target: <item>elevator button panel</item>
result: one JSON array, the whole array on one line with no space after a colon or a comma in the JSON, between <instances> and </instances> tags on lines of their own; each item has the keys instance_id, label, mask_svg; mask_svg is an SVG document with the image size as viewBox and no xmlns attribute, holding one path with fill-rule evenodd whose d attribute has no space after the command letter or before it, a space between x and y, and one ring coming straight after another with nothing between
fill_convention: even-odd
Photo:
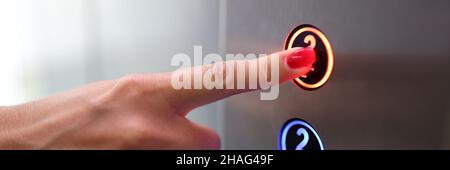
<instances>
[{"instance_id":1,"label":"elevator button panel","mask_svg":"<svg viewBox=\"0 0 450 170\"><path fill-rule=\"evenodd\" d=\"M308 90L315 90L323 86L327 81L330 77L333 70L334 61L334 57L331 45L328 39L324 34L324 33L314 26L305 24L306 25L300 25L290 32L286 39L284 46L285 50L296 47L309 47L314 49L316 56L316 62L312 66L311 70L306 74L296 78L292 80L296 85L303 89Z\"/></svg>"},{"instance_id":2,"label":"elevator button panel","mask_svg":"<svg viewBox=\"0 0 450 170\"><path fill-rule=\"evenodd\" d=\"M282 150L323 150L324 148L321 140L318 134L312 126L308 123L301 119L295 118L287 121L282 127L279 136L279 149Z\"/></svg>"}]
</instances>

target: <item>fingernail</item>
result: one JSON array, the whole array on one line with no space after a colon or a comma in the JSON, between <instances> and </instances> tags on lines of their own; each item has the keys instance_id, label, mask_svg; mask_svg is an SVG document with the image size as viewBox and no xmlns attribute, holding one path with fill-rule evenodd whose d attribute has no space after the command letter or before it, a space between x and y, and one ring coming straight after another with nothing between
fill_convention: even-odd
<instances>
[{"instance_id":1,"label":"fingernail","mask_svg":"<svg viewBox=\"0 0 450 170\"><path fill-rule=\"evenodd\" d=\"M287 65L292 69L297 69L308 66L312 65L315 61L316 59L315 52L313 48L308 47L306 48L299 48L295 50L296 51L292 53L288 56L286 58Z\"/></svg>"}]
</instances>

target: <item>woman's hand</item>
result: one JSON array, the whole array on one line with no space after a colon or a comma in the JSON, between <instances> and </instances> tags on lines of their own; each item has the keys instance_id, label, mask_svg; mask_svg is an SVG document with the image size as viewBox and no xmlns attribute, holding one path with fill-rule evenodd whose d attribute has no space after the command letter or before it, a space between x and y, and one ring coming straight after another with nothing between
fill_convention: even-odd
<instances>
[{"instance_id":1,"label":"woman's hand","mask_svg":"<svg viewBox=\"0 0 450 170\"><path fill-rule=\"evenodd\" d=\"M131 75L115 80L96 82L77 89L57 94L41 100L19 105L7 107L0 107L0 148L7 149L38 149L42 148L57 149L73 149L77 148L88 149L215 149L220 148L220 139L216 132L208 128L195 124L185 117L188 112L195 108L237 93L249 91L245 89L216 89L212 90L202 89L185 89L175 90L171 85L171 73L158 73L154 74L139 74ZM230 62L256 62L260 60L266 60L270 57L276 57L279 61L280 83L307 73L315 60L314 56L303 55L310 49L297 49L279 52L269 56L253 60L243 61L226 61ZM212 66L204 66L191 69L201 69L203 73Z\"/></svg>"}]
</instances>

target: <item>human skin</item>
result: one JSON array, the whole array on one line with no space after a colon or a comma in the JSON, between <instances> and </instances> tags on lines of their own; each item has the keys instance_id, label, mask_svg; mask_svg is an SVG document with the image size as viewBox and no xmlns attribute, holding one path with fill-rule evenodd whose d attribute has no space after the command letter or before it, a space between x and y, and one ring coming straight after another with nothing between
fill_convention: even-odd
<instances>
[{"instance_id":1,"label":"human skin","mask_svg":"<svg viewBox=\"0 0 450 170\"><path fill-rule=\"evenodd\" d=\"M255 89L184 89L176 90L170 85L172 72L166 73L134 74L122 77L118 79L95 82L72 90L53 95L43 99L18 105L0 107L0 149L220 149L220 138L214 130L194 123L185 117L192 109L236 94L250 91ZM279 64L280 83L307 73L315 61L315 55L310 55L312 49L295 48L285 51L281 51L268 56L246 61L226 61L230 62L256 62L260 60L266 60L270 57L277 57ZM198 66L191 69L202 69L202 74L212 66Z\"/></svg>"}]
</instances>

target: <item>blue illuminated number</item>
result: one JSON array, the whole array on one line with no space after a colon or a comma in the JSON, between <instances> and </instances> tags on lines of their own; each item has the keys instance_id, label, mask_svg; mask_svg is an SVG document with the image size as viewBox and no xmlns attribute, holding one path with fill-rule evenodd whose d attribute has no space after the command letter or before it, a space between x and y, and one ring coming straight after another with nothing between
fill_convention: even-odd
<instances>
[{"instance_id":1,"label":"blue illuminated number","mask_svg":"<svg viewBox=\"0 0 450 170\"><path fill-rule=\"evenodd\" d=\"M303 120L299 119L292 119L288 121L282 126L281 131L279 137L279 149L282 150L304 150L308 149L315 150L324 150L324 148L319 136L312 126ZM299 138L299 137L303 137L302 140L297 143L290 142L292 141ZM286 139L288 138L288 133L292 133L289 137L291 139ZM309 141L310 135L311 133L311 142ZM291 146L287 146L288 142L288 140ZM318 145L318 149L316 145Z\"/></svg>"},{"instance_id":2,"label":"blue illuminated number","mask_svg":"<svg viewBox=\"0 0 450 170\"><path fill-rule=\"evenodd\" d=\"M303 128L299 128L296 133L298 136L302 136L303 134L303 140L296 146L296 150L303 150L303 149L307 144L309 140L309 135L305 129Z\"/></svg>"}]
</instances>

